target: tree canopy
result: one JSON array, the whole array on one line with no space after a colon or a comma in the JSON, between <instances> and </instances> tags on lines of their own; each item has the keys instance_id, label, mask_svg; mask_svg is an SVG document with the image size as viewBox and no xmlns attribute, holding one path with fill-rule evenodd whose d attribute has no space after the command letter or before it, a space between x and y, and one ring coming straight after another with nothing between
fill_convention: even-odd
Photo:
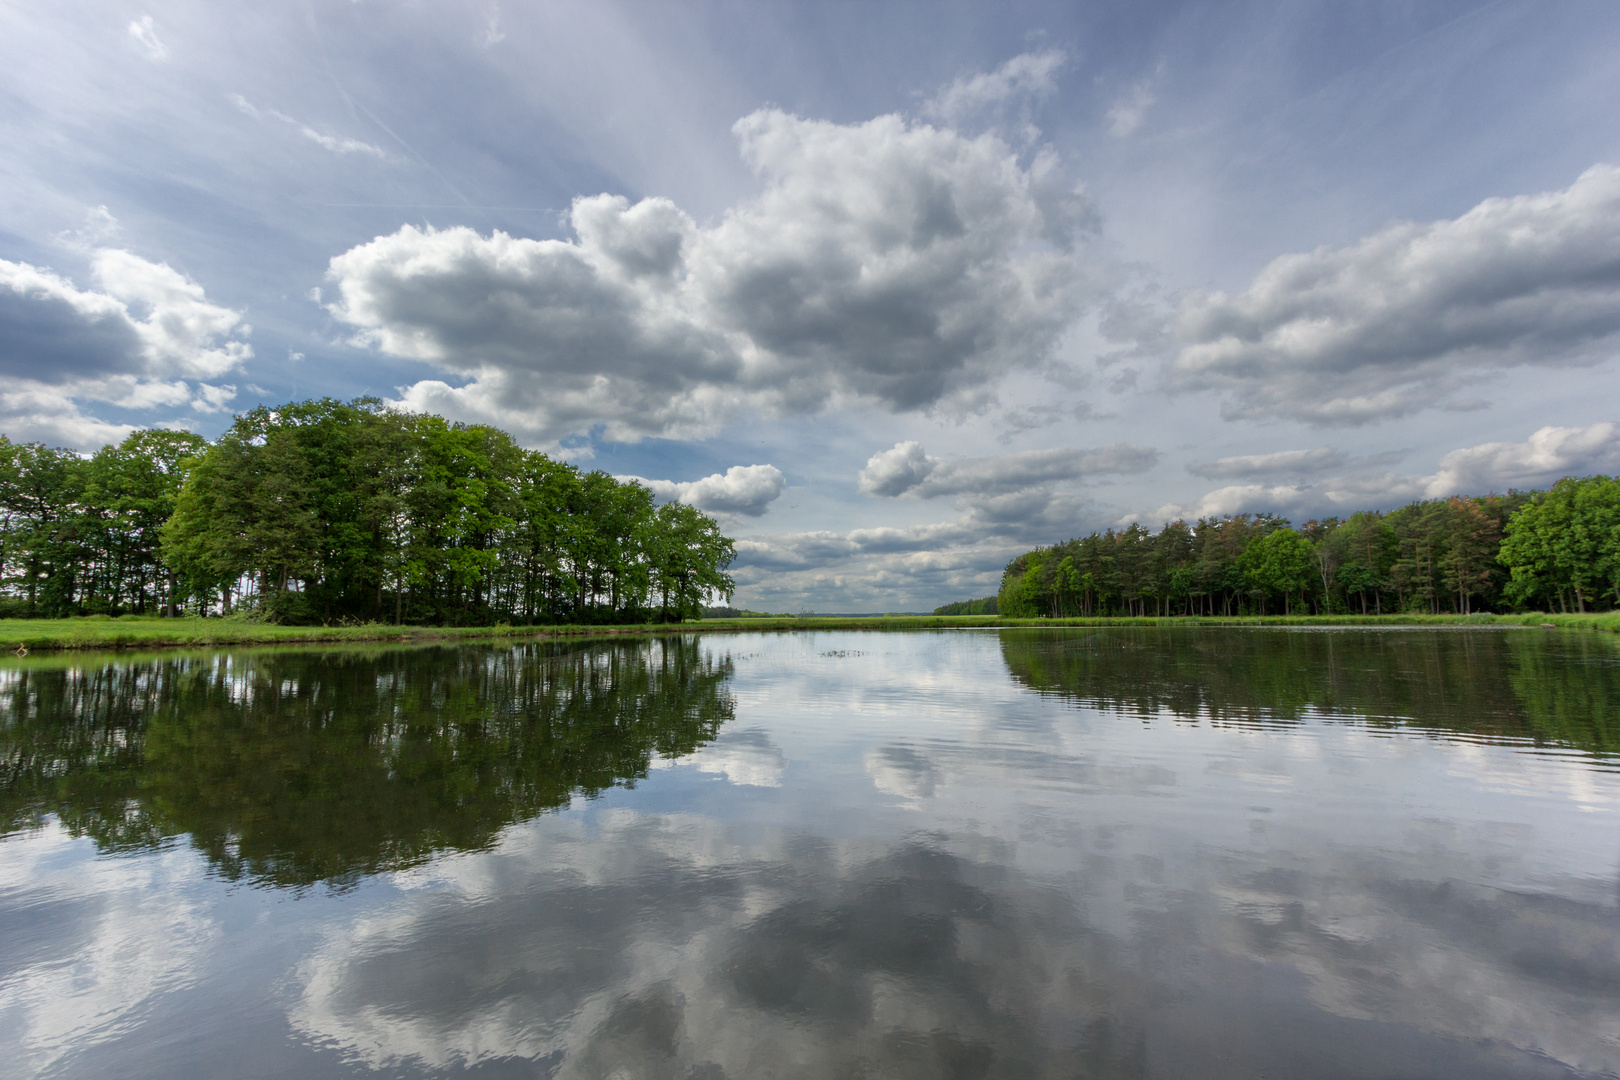
<instances>
[{"instance_id":1,"label":"tree canopy","mask_svg":"<svg viewBox=\"0 0 1620 1080\"><path fill-rule=\"evenodd\" d=\"M155 612L225 614L245 608L281 622L381 621L473 625L498 622L671 621L698 617L713 597L731 598L734 546L715 521L684 503L657 504L648 489L528 451L499 429L388 409L375 399L322 399L245 412L214 442L183 432L139 431L90 457L0 438L0 602L10 614L37 616Z\"/></svg>"},{"instance_id":2,"label":"tree canopy","mask_svg":"<svg viewBox=\"0 0 1620 1080\"><path fill-rule=\"evenodd\" d=\"M1296 530L1284 517L1244 514L1171 522L1155 533L1136 523L1019 554L1006 566L997 600L1000 614L1014 616L1443 612L1462 613L1524 609L1582 611L1620 606L1620 481L1607 476L1562 479L1551 490L1419 501L1388 513L1367 512L1306 522Z\"/></svg>"}]
</instances>

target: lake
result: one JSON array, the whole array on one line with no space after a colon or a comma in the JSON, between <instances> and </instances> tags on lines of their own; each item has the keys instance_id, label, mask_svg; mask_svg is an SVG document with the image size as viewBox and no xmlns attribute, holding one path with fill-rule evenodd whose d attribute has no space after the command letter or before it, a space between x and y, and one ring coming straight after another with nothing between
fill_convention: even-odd
<instances>
[{"instance_id":1,"label":"lake","mask_svg":"<svg viewBox=\"0 0 1620 1080\"><path fill-rule=\"evenodd\" d=\"M67 1077L1018 1077L1560 1077L1620 1075L1620 644L1605 635L1530 630L1144 629L721 634L516 645L33 657L0 664L0 1044L0 1075Z\"/></svg>"}]
</instances>

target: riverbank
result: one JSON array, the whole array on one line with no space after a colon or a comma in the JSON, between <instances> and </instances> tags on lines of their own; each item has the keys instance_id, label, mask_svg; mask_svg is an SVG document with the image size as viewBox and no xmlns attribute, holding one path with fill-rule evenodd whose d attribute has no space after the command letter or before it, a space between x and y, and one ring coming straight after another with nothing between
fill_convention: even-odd
<instances>
[{"instance_id":1,"label":"riverbank","mask_svg":"<svg viewBox=\"0 0 1620 1080\"><path fill-rule=\"evenodd\" d=\"M1315 616L1018 619L984 616L785 617L707 620L676 625L669 624L460 627L395 626L376 624L349 626L283 626L232 619L97 617L44 620L0 619L0 646L5 652L285 644L441 643L457 641L666 634L672 632L719 632L871 629L892 630L1015 627L1129 627L1153 625L1196 626L1523 626L1620 632L1620 612L1590 614Z\"/></svg>"}]
</instances>

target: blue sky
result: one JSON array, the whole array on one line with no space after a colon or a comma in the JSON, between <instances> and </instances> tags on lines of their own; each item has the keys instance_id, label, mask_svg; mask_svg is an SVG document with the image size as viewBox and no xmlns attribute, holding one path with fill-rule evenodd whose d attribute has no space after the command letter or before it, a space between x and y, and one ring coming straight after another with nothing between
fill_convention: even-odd
<instances>
[{"instance_id":1,"label":"blue sky","mask_svg":"<svg viewBox=\"0 0 1620 1080\"><path fill-rule=\"evenodd\" d=\"M1620 313L1620 10L1610 3L610 4L358 2L227 7L196 3L0 5L0 432L86 450L152 423L218 433L234 410L306 396L364 394L508 429L527 443L713 511L739 541L738 602L768 610L912 610L989 592L1016 551L1119 523L1252 510L1307 517L1619 469Z\"/></svg>"}]
</instances>

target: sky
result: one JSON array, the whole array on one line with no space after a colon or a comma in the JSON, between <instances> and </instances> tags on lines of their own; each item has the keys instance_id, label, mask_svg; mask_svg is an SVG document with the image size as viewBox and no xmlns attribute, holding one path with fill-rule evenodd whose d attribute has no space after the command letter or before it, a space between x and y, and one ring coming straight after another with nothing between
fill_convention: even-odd
<instances>
[{"instance_id":1,"label":"sky","mask_svg":"<svg viewBox=\"0 0 1620 1080\"><path fill-rule=\"evenodd\" d=\"M1607 0L1315 3L439 3L366 0L251 5L0 1L0 433L87 452L148 425L219 434L242 409L312 397L360 397L506 429L524 444L705 509L737 540L736 605L771 611L913 611L993 593L1010 556L1095 530L1246 511L1305 519L1620 470L1620 7Z\"/></svg>"}]
</instances>

